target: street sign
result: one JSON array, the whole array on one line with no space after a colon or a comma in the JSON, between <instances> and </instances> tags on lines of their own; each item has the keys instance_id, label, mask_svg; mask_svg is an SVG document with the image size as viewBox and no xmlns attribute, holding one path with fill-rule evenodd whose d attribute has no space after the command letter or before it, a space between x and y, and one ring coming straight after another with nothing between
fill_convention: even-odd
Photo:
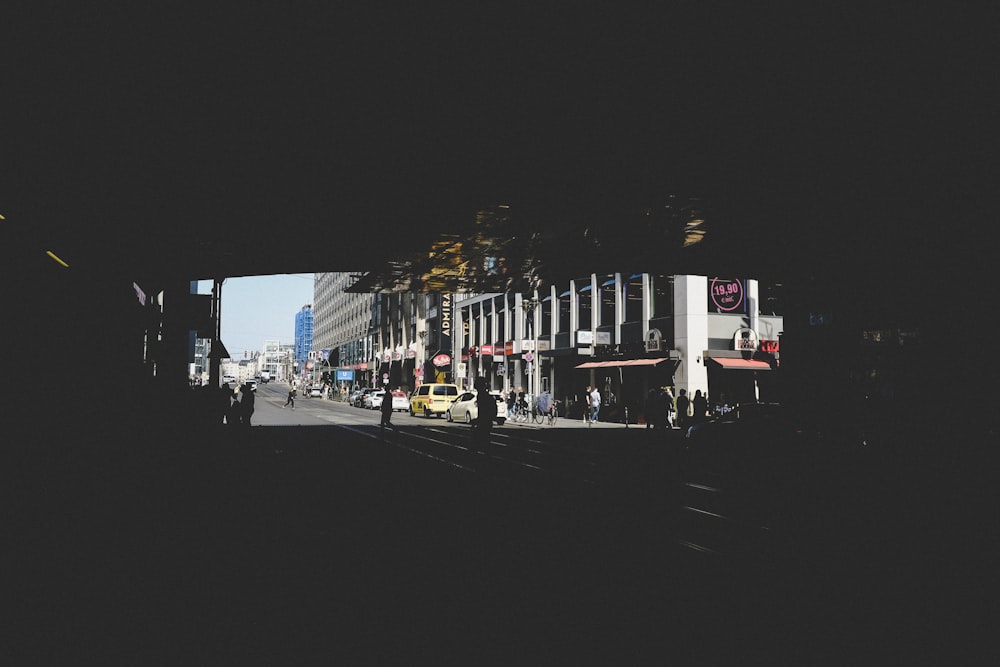
<instances>
[{"instance_id":1,"label":"street sign","mask_svg":"<svg viewBox=\"0 0 1000 667\"><path fill-rule=\"evenodd\" d=\"M529 363L533 361L534 355L530 352L526 352L523 356L524 361L529 362Z\"/></svg>"}]
</instances>

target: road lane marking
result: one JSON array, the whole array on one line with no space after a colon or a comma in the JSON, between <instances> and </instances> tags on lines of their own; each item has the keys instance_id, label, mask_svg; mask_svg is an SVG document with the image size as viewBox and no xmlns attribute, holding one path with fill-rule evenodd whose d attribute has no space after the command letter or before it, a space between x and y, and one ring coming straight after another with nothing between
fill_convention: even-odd
<instances>
[{"instance_id":1,"label":"road lane marking","mask_svg":"<svg viewBox=\"0 0 1000 667\"><path fill-rule=\"evenodd\" d=\"M682 508L683 509L709 516L727 521L733 521L730 517L700 509L684 505Z\"/></svg>"},{"instance_id":2,"label":"road lane marking","mask_svg":"<svg viewBox=\"0 0 1000 667\"><path fill-rule=\"evenodd\" d=\"M693 550L704 553L708 553L715 554L720 553L715 550L683 539L678 539L677 541L680 545Z\"/></svg>"},{"instance_id":3,"label":"road lane marking","mask_svg":"<svg viewBox=\"0 0 1000 667\"><path fill-rule=\"evenodd\" d=\"M701 484L695 483L686 482L684 485L688 487L711 492L716 493L722 493L721 489Z\"/></svg>"}]
</instances>

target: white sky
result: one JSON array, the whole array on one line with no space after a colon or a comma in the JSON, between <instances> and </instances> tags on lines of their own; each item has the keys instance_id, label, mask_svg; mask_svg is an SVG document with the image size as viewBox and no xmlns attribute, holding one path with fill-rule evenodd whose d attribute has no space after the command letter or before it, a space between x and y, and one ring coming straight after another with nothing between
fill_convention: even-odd
<instances>
[{"instance_id":1,"label":"white sky","mask_svg":"<svg viewBox=\"0 0 1000 667\"><path fill-rule=\"evenodd\" d=\"M314 274L289 274L225 279L221 292L221 340L234 359L242 359L244 350L259 351L265 339L275 339L282 343L294 343L295 314L305 305L313 303ZM212 281L200 281L198 287L199 294L211 294Z\"/></svg>"}]
</instances>

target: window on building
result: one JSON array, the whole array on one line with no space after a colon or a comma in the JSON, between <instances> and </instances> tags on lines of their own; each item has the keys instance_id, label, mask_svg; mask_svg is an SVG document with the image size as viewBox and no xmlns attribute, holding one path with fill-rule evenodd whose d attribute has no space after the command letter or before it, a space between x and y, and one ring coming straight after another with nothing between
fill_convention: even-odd
<instances>
[{"instance_id":1,"label":"window on building","mask_svg":"<svg viewBox=\"0 0 1000 667\"><path fill-rule=\"evenodd\" d=\"M650 277L652 297L652 309L651 318L659 318L672 316L673 312L673 276L659 275L654 275Z\"/></svg>"},{"instance_id":2,"label":"window on building","mask_svg":"<svg viewBox=\"0 0 1000 667\"><path fill-rule=\"evenodd\" d=\"M557 301L558 313L558 328L557 332L568 332L570 329L570 310L571 300L574 296L571 292L567 291L560 294Z\"/></svg>"},{"instance_id":3,"label":"window on building","mask_svg":"<svg viewBox=\"0 0 1000 667\"><path fill-rule=\"evenodd\" d=\"M505 330L506 322L508 318L508 314L503 311L497 312L497 324L496 335L493 342L505 339ZM500 303L496 306L500 308L504 305Z\"/></svg>"},{"instance_id":4,"label":"window on building","mask_svg":"<svg viewBox=\"0 0 1000 667\"><path fill-rule=\"evenodd\" d=\"M624 282L623 286L625 302L624 311L624 322L638 322L642 320L642 274L633 274Z\"/></svg>"},{"instance_id":5,"label":"window on building","mask_svg":"<svg viewBox=\"0 0 1000 667\"><path fill-rule=\"evenodd\" d=\"M609 325L615 323L615 310L616 302L615 281L613 276L609 276L607 279L603 280L600 288L599 301L601 310L600 317L600 321L602 325Z\"/></svg>"},{"instance_id":6,"label":"window on building","mask_svg":"<svg viewBox=\"0 0 1000 667\"><path fill-rule=\"evenodd\" d=\"M592 300L591 285L588 283L578 290L577 296L579 312L579 329L590 329L593 325L592 319L593 311L591 302Z\"/></svg>"}]
</instances>

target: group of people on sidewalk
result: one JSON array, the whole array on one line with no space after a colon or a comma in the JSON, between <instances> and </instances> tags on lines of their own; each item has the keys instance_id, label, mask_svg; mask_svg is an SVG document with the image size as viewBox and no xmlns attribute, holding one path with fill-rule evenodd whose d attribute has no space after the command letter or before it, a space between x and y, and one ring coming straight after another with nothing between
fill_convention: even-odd
<instances>
[{"instance_id":1,"label":"group of people on sidewalk","mask_svg":"<svg viewBox=\"0 0 1000 667\"><path fill-rule=\"evenodd\" d=\"M255 395L253 390L247 383L241 386L238 393L230 391L228 384L222 386L223 397L226 402L224 414L225 422L229 427L241 426L249 428L254 411Z\"/></svg>"},{"instance_id":2,"label":"group of people on sidewalk","mask_svg":"<svg viewBox=\"0 0 1000 667\"><path fill-rule=\"evenodd\" d=\"M689 397L685 389L680 389L675 399L669 387L654 387L647 392L643 408L643 415L647 428L655 429L662 428L677 428L684 429L691 425L705 420L709 418L707 398L700 389L696 390L693 397Z\"/></svg>"},{"instance_id":3,"label":"group of people on sidewalk","mask_svg":"<svg viewBox=\"0 0 1000 667\"><path fill-rule=\"evenodd\" d=\"M588 385L585 390L581 399L581 408L584 422L594 423L599 421L599 415L602 404L602 397L599 389L595 386Z\"/></svg>"}]
</instances>

